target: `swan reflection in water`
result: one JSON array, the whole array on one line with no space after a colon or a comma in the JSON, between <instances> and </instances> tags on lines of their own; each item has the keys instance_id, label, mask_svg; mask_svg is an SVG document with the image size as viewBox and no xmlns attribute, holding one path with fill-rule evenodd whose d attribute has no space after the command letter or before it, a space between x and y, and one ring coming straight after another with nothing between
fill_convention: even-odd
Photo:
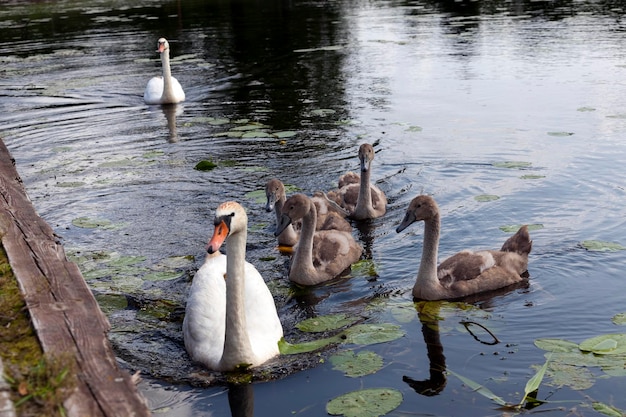
<instances>
[{"instance_id":1,"label":"swan reflection in water","mask_svg":"<svg viewBox=\"0 0 626 417\"><path fill-rule=\"evenodd\" d=\"M182 114L183 110L183 106L175 104L167 104L160 106L167 121L168 135L168 143L175 143L179 141L177 130L177 126L176 122L177 116Z\"/></svg>"},{"instance_id":2,"label":"swan reflection in water","mask_svg":"<svg viewBox=\"0 0 626 417\"><path fill-rule=\"evenodd\" d=\"M254 414L254 399L253 384L249 383L239 384L234 384L232 383L228 385L228 399L232 417L252 417Z\"/></svg>"}]
</instances>

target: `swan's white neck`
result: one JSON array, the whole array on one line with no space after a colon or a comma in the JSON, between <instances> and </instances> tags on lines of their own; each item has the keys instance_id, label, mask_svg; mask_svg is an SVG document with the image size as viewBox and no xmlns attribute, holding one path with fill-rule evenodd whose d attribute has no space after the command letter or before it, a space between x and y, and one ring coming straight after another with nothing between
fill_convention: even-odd
<instances>
[{"instance_id":1,"label":"swan's white neck","mask_svg":"<svg viewBox=\"0 0 626 417\"><path fill-rule=\"evenodd\" d=\"M366 170L361 170L359 194L358 193L357 202L354 211L350 216L356 219L364 219L372 217L374 214L374 209L372 203L372 196L370 184L371 168L370 170L371 161L369 161Z\"/></svg>"},{"instance_id":2,"label":"swan's white neck","mask_svg":"<svg viewBox=\"0 0 626 417\"><path fill-rule=\"evenodd\" d=\"M174 100L174 96L170 63L169 48L161 52L162 70L164 86L162 95L161 99L166 102L172 101Z\"/></svg>"},{"instance_id":3,"label":"swan's white neck","mask_svg":"<svg viewBox=\"0 0 626 417\"><path fill-rule=\"evenodd\" d=\"M424 240L420 265L416 281L413 290L413 295L418 298L424 298L420 295L425 288L439 288L441 285L438 279L437 272L438 249L440 232L440 218L438 214L432 218L424 221Z\"/></svg>"},{"instance_id":4,"label":"swan's white neck","mask_svg":"<svg viewBox=\"0 0 626 417\"><path fill-rule=\"evenodd\" d=\"M317 214L315 205L310 201L309 209L302 219L302 227L298 244L292 260L292 265L290 273L290 277L295 277L294 281L302 285L312 285L316 283L313 279L316 273L313 263L313 247L314 235L316 228Z\"/></svg>"},{"instance_id":5,"label":"swan's white neck","mask_svg":"<svg viewBox=\"0 0 626 417\"><path fill-rule=\"evenodd\" d=\"M223 354L220 363L221 370L232 370L239 365L253 362L253 355L250 341L246 328L246 318L244 308L245 266L245 256L247 233L245 229L229 236L228 240L227 255L226 298L226 314L225 337Z\"/></svg>"}]
</instances>

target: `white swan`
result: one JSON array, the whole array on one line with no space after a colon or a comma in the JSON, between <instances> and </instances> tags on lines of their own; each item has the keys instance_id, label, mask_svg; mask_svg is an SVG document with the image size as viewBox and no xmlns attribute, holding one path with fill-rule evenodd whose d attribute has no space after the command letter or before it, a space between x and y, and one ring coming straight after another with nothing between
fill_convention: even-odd
<instances>
[{"instance_id":1,"label":"white swan","mask_svg":"<svg viewBox=\"0 0 626 417\"><path fill-rule=\"evenodd\" d=\"M355 262L359 260L363 248L357 243L349 232L337 230L325 230L315 231L317 218L315 205L310 198L303 194L295 194L286 200L275 234L277 237L289 224L302 219L302 227L299 241L292 259L289 272L289 279L301 285L315 285L338 277Z\"/></svg>"},{"instance_id":2,"label":"white swan","mask_svg":"<svg viewBox=\"0 0 626 417\"><path fill-rule=\"evenodd\" d=\"M207 247L209 255L194 277L187 301L185 317L183 323L183 333L185 346L192 359L213 370L222 371L229 371L241 366L257 366L279 354L278 342L283 336L283 331L272 296L262 277L253 265L245 261L245 255L247 232L247 216L242 206L234 202L225 202L217 208L215 220L215 231ZM228 240L228 254L224 255L218 252L224 240Z\"/></svg>"},{"instance_id":3,"label":"white swan","mask_svg":"<svg viewBox=\"0 0 626 417\"><path fill-rule=\"evenodd\" d=\"M349 217L356 220L361 220L377 218L385 214L386 210L387 199L383 191L374 185L370 183L371 171L371 164L375 154L372 145L365 143L360 146L358 154L360 165L361 175L349 172L341 176L339 180L339 189L328 192L328 197L349 212Z\"/></svg>"},{"instance_id":4,"label":"white swan","mask_svg":"<svg viewBox=\"0 0 626 417\"><path fill-rule=\"evenodd\" d=\"M440 226L439 208L432 196L420 195L412 200L401 223L395 230L399 233L412 223L423 220L425 224L424 239L421 261L416 281L412 291L414 298L428 300L455 299L482 292L499 289L526 280L520 275L527 271L528 259L532 246L527 226L523 226L505 242L500 250L486 250L475 252L466 250L453 255L437 266Z\"/></svg>"},{"instance_id":5,"label":"white swan","mask_svg":"<svg viewBox=\"0 0 626 417\"><path fill-rule=\"evenodd\" d=\"M182 87L176 78L172 77L170 68L169 45L168 41L164 38L160 38L157 43L158 48L156 52L160 53L162 64L163 76L156 76L150 79L144 92L144 100L146 104L172 104L181 102L185 100L185 94Z\"/></svg>"}]
</instances>

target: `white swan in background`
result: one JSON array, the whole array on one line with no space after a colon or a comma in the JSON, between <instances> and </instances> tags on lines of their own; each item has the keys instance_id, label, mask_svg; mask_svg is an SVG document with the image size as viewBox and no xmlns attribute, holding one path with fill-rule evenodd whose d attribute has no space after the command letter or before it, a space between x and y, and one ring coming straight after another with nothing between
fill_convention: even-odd
<instances>
[{"instance_id":1,"label":"white swan in background","mask_svg":"<svg viewBox=\"0 0 626 417\"><path fill-rule=\"evenodd\" d=\"M252 264L245 261L247 230L247 216L242 206L234 202L226 202L218 206L215 219L215 231L207 247L209 255L194 277L187 301L185 317L183 323L183 333L185 346L192 359L213 370L222 371L231 371L241 365L257 366L279 354L278 343L283 336L283 331L272 296L263 278ZM218 251L224 240L228 240L228 252L225 256Z\"/></svg>"},{"instance_id":2,"label":"white swan in background","mask_svg":"<svg viewBox=\"0 0 626 417\"><path fill-rule=\"evenodd\" d=\"M286 200L283 206L280 221L275 232L276 237L289 225L294 221L302 220L302 227L299 241L292 259L289 272L289 280L301 285L315 285L338 277L355 262L359 260L362 253L362 248L354 239L351 233L338 230L315 230L317 218L315 205L310 198L303 194L294 194Z\"/></svg>"},{"instance_id":3,"label":"white swan in background","mask_svg":"<svg viewBox=\"0 0 626 417\"><path fill-rule=\"evenodd\" d=\"M146 87L144 94L144 100L146 104L172 104L179 103L185 100L185 94L182 87L176 78L171 75L169 49L169 42L164 38L160 38L157 43L158 48L156 52L160 53L162 64L163 76L156 76L150 79Z\"/></svg>"},{"instance_id":4,"label":"white swan in background","mask_svg":"<svg viewBox=\"0 0 626 417\"><path fill-rule=\"evenodd\" d=\"M371 219L380 217L385 214L386 210L387 199L383 191L374 185L370 183L371 171L371 163L374 158L374 150L371 144L365 143L360 146L358 154L360 165L361 175L349 172L341 176L339 180L339 189L328 192L329 198L348 211L350 218L357 220Z\"/></svg>"},{"instance_id":5,"label":"white swan in background","mask_svg":"<svg viewBox=\"0 0 626 417\"><path fill-rule=\"evenodd\" d=\"M415 298L427 300L456 299L483 292L499 289L526 280L520 275L527 271L528 259L532 246L527 226L523 226L505 242L500 250L484 250L475 252L467 250L462 251L446 259L437 267L437 263L440 229L440 215L438 206L432 196L420 195L412 200L401 223L395 230L399 233L412 223L423 220L425 224L424 239L421 261L416 281L412 293Z\"/></svg>"}]
</instances>

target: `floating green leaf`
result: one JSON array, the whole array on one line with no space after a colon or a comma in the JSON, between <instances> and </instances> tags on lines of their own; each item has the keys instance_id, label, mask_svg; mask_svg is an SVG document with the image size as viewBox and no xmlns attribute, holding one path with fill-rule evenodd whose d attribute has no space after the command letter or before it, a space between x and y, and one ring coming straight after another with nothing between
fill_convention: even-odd
<instances>
[{"instance_id":1,"label":"floating green leaf","mask_svg":"<svg viewBox=\"0 0 626 417\"><path fill-rule=\"evenodd\" d=\"M548 132L547 134L551 136L560 137L565 137L574 135L574 133L572 132Z\"/></svg>"},{"instance_id":2,"label":"floating green leaf","mask_svg":"<svg viewBox=\"0 0 626 417\"><path fill-rule=\"evenodd\" d=\"M201 160L203 161L198 162L194 168L195 169L201 171L209 171L215 169L217 166L217 164L211 161L205 160Z\"/></svg>"},{"instance_id":3,"label":"floating green leaf","mask_svg":"<svg viewBox=\"0 0 626 417\"><path fill-rule=\"evenodd\" d=\"M85 217L80 217L72 220L72 224L77 227L84 228L102 228L111 225L111 221L106 219L101 219Z\"/></svg>"},{"instance_id":4,"label":"floating green leaf","mask_svg":"<svg viewBox=\"0 0 626 417\"><path fill-rule=\"evenodd\" d=\"M503 232L510 233L515 233L524 225L520 224L515 224L517 225L504 225L499 227ZM529 232L531 231L543 229L545 225L541 224L527 224Z\"/></svg>"},{"instance_id":5,"label":"floating green leaf","mask_svg":"<svg viewBox=\"0 0 626 417\"><path fill-rule=\"evenodd\" d=\"M626 313L620 313L613 316L612 321L614 324L619 325L626 325Z\"/></svg>"},{"instance_id":6,"label":"floating green leaf","mask_svg":"<svg viewBox=\"0 0 626 417\"><path fill-rule=\"evenodd\" d=\"M487 388L453 371L448 368L447 371L452 374L458 378L466 385L471 389L489 399L502 406L508 406L505 400L495 394Z\"/></svg>"},{"instance_id":7,"label":"floating green leaf","mask_svg":"<svg viewBox=\"0 0 626 417\"><path fill-rule=\"evenodd\" d=\"M591 371L587 367L558 362L554 360L551 360L546 373L549 377L551 381L546 383L546 385L558 387L566 386L579 391L591 388L595 384L595 379Z\"/></svg>"},{"instance_id":8,"label":"floating green leaf","mask_svg":"<svg viewBox=\"0 0 626 417\"><path fill-rule=\"evenodd\" d=\"M355 323L359 318L340 313L332 315L320 316L304 320L296 325L299 330L307 332L323 332L331 330L336 330Z\"/></svg>"},{"instance_id":9,"label":"floating green leaf","mask_svg":"<svg viewBox=\"0 0 626 417\"><path fill-rule=\"evenodd\" d=\"M279 132L274 132L271 134L275 137L280 139L289 138L297 135L298 132L296 131L277 131Z\"/></svg>"},{"instance_id":10,"label":"floating green leaf","mask_svg":"<svg viewBox=\"0 0 626 417\"><path fill-rule=\"evenodd\" d=\"M534 344L539 348L546 351L553 352L579 352L579 345L573 342L561 339L550 339L546 338L544 339L539 339L535 340Z\"/></svg>"},{"instance_id":11,"label":"floating green leaf","mask_svg":"<svg viewBox=\"0 0 626 417\"><path fill-rule=\"evenodd\" d=\"M383 360L381 356L371 351L363 351L356 354L352 351L344 351L330 357L330 360L334 369L344 372L347 377L359 377L375 373L383 367Z\"/></svg>"},{"instance_id":12,"label":"floating green leaf","mask_svg":"<svg viewBox=\"0 0 626 417\"><path fill-rule=\"evenodd\" d=\"M76 181L72 182L58 182L55 184L57 187L66 188L73 188L80 187L86 185L86 183L81 181Z\"/></svg>"},{"instance_id":13,"label":"floating green leaf","mask_svg":"<svg viewBox=\"0 0 626 417\"><path fill-rule=\"evenodd\" d=\"M592 406L594 410L602 414L612 417L622 417L626 415L626 411L618 409L616 407L599 402L592 402Z\"/></svg>"},{"instance_id":14,"label":"floating green leaf","mask_svg":"<svg viewBox=\"0 0 626 417\"><path fill-rule=\"evenodd\" d=\"M336 113L336 111L331 109L315 109L310 112L311 115L322 117L327 117L325 116L331 115Z\"/></svg>"},{"instance_id":15,"label":"floating green leaf","mask_svg":"<svg viewBox=\"0 0 626 417\"><path fill-rule=\"evenodd\" d=\"M252 123L240 126L233 127L230 131L256 131L269 128L270 127L261 123L252 122Z\"/></svg>"},{"instance_id":16,"label":"floating green leaf","mask_svg":"<svg viewBox=\"0 0 626 417\"><path fill-rule=\"evenodd\" d=\"M154 150L152 151L146 152L141 156L144 158L149 159L154 158L160 156L162 156L166 153L164 151L160 150Z\"/></svg>"},{"instance_id":17,"label":"floating green leaf","mask_svg":"<svg viewBox=\"0 0 626 417\"><path fill-rule=\"evenodd\" d=\"M379 388L375 389L367 389L350 392L335 398L328 402L326 406L327 413L331 415L342 415L346 417L377 417L382 416L396 409L402 402L403 398L401 392L397 390L389 388Z\"/></svg>"},{"instance_id":18,"label":"floating green leaf","mask_svg":"<svg viewBox=\"0 0 626 417\"><path fill-rule=\"evenodd\" d=\"M244 195L246 198L251 199L255 201L260 204L264 204L265 203L267 198L264 190L256 190L248 192Z\"/></svg>"},{"instance_id":19,"label":"floating green leaf","mask_svg":"<svg viewBox=\"0 0 626 417\"><path fill-rule=\"evenodd\" d=\"M596 108L592 107L589 107L585 106L577 109L577 111L582 112L591 112L596 111Z\"/></svg>"},{"instance_id":20,"label":"floating green leaf","mask_svg":"<svg viewBox=\"0 0 626 417\"><path fill-rule=\"evenodd\" d=\"M110 259L107 264L112 267L115 266L119 267L137 264L142 262L146 260L146 256L121 256Z\"/></svg>"},{"instance_id":21,"label":"floating green leaf","mask_svg":"<svg viewBox=\"0 0 626 417\"><path fill-rule=\"evenodd\" d=\"M395 340L404 336L404 333L400 326L388 323L383 323L381 324L360 324L347 329L342 333L345 337L344 343L348 343L362 345L366 345L389 342Z\"/></svg>"},{"instance_id":22,"label":"floating green leaf","mask_svg":"<svg viewBox=\"0 0 626 417\"><path fill-rule=\"evenodd\" d=\"M413 125L414 126L409 126L408 128L404 129L409 132L421 132L423 130L422 127Z\"/></svg>"},{"instance_id":23,"label":"floating green leaf","mask_svg":"<svg viewBox=\"0 0 626 417\"><path fill-rule=\"evenodd\" d=\"M172 280L181 277L184 273L180 271L153 271L143 276L143 279L147 281L161 281Z\"/></svg>"},{"instance_id":24,"label":"floating green leaf","mask_svg":"<svg viewBox=\"0 0 626 417\"><path fill-rule=\"evenodd\" d=\"M587 339L580 343L579 346L580 350L587 352L591 352L600 355L609 355L626 354L626 334L606 334Z\"/></svg>"},{"instance_id":25,"label":"floating green leaf","mask_svg":"<svg viewBox=\"0 0 626 417\"><path fill-rule=\"evenodd\" d=\"M379 276L376 263L370 259L363 259L365 260L360 260L351 265L351 271L353 275L375 277Z\"/></svg>"},{"instance_id":26,"label":"floating green leaf","mask_svg":"<svg viewBox=\"0 0 626 417\"><path fill-rule=\"evenodd\" d=\"M589 251L617 251L626 250L626 247L625 247L618 243L600 241L592 240L586 240L581 242L581 246L585 249Z\"/></svg>"},{"instance_id":27,"label":"floating green leaf","mask_svg":"<svg viewBox=\"0 0 626 417\"><path fill-rule=\"evenodd\" d=\"M475 200L479 202L488 202L498 200L500 197L496 195L482 194L484 195L478 195L474 197Z\"/></svg>"},{"instance_id":28,"label":"floating green leaf","mask_svg":"<svg viewBox=\"0 0 626 417\"><path fill-rule=\"evenodd\" d=\"M252 130L254 131L249 131L244 133L241 137L242 139L261 138L268 138L272 137L272 134L266 131L262 130Z\"/></svg>"},{"instance_id":29,"label":"floating green leaf","mask_svg":"<svg viewBox=\"0 0 626 417\"><path fill-rule=\"evenodd\" d=\"M101 309L104 313L109 314L117 310L122 310L128 308L128 301L126 296L117 294L99 294L94 296L95 297Z\"/></svg>"},{"instance_id":30,"label":"floating green leaf","mask_svg":"<svg viewBox=\"0 0 626 417\"><path fill-rule=\"evenodd\" d=\"M528 179L528 180L545 178L545 176L544 175L532 174L528 174L520 176L521 179Z\"/></svg>"},{"instance_id":31,"label":"floating green leaf","mask_svg":"<svg viewBox=\"0 0 626 417\"><path fill-rule=\"evenodd\" d=\"M492 164L494 167L512 169L516 169L527 168L533 165L532 164L532 163L524 161L503 161L501 162L496 162Z\"/></svg>"},{"instance_id":32,"label":"floating green leaf","mask_svg":"<svg viewBox=\"0 0 626 417\"><path fill-rule=\"evenodd\" d=\"M341 343L341 339L340 336L335 336L331 337L309 341L293 344L288 342L283 338L278 342L279 352L284 355L289 355L305 353L312 352L323 348L331 344Z\"/></svg>"}]
</instances>

